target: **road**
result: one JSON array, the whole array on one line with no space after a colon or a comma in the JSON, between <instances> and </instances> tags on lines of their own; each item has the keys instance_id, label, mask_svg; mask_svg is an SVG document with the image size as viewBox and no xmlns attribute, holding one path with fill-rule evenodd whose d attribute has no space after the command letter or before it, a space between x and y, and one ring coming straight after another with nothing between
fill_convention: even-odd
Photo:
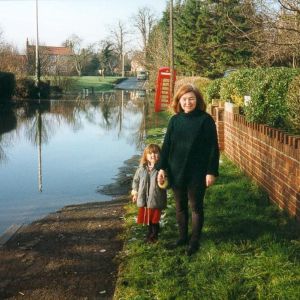
<instances>
[{"instance_id":1,"label":"road","mask_svg":"<svg viewBox=\"0 0 300 300\"><path fill-rule=\"evenodd\" d=\"M132 90L146 90L145 85L147 81L143 80L137 80L137 78L135 77L130 77L115 86L115 89Z\"/></svg>"}]
</instances>

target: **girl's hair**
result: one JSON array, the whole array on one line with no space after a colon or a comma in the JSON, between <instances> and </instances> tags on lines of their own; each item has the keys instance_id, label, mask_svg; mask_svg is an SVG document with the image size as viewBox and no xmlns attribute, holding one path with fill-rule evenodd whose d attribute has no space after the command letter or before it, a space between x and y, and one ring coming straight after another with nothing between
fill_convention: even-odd
<instances>
[{"instance_id":1,"label":"girl's hair","mask_svg":"<svg viewBox=\"0 0 300 300\"><path fill-rule=\"evenodd\" d=\"M140 164L143 165L147 164L147 154L154 153L159 153L160 155L161 149L157 144L149 144L144 150L142 156L140 160Z\"/></svg>"},{"instance_id":2,"label":"girl's hair","mask_svg":"<svg viewBox=\"0 0 300 300\"><path fill-rule=\"evenodd\" d=\"M206 111L206 105L204 101L204 99L201 93L198 88L191 84L186 84L182 86L179 89L176 93L173 99L172 107L175 113L183 112L183 110L181 106L179 101L182 96L187 93L192 92L195 94L197 103L196 104L196 110Z\"/></svg>"}]
</instances>

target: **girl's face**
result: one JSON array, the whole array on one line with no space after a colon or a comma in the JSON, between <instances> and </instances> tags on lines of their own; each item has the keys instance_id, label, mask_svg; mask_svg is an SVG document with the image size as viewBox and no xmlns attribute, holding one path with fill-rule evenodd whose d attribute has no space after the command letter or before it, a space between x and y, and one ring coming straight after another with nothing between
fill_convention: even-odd
<instances>
[{"instance_id":1,"label":"girl's face","mask_svg":"<svg viewBox=\"0 0 300 300\"><path fill-rule=\"evenodd\" d=\"M152 153L147 153L147 158L148 164L153 165L159 160L159 153L157 152L150 152Z\"/></svg>"},{"instance_id":2,"label":"girl's face","mask_svg":"<svg viewBox=\"0 0 300 300\"><path fill-rule=\"evenodd\" d=\"M192 111L196 108L197 101L196 99L196 95L193 93L195 92L190 92L183 94L179 100L180 105L184 112L184 113L188 113Z\"/></svg>"}]
</instances>

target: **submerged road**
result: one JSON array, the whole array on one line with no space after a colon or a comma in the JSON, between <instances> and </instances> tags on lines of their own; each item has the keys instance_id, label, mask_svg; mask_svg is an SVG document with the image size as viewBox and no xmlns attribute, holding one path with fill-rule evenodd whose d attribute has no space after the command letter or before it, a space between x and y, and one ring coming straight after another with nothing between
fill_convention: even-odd
<instances>
[{"instance_id":1,"label":"submerged road","mask_svg":"<svg viewBox=\"0 0 300 300\"><path fill-rule=\"evenodd\" d=\"M131 77L129 78L128 78L123 81L115 86L115 89L132 90L146 90L145 86L147 81L145 80L137 80L137 78L135 77Z\"/></svg>"}]
</instances>

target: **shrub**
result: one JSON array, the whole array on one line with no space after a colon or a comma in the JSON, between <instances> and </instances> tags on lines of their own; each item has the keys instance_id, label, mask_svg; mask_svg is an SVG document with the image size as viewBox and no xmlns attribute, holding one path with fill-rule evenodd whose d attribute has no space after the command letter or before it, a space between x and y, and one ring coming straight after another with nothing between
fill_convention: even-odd
<instances>
[{"instance_id":1,"label":"shrub","mask_svg":"<svg viewBox=\"0 0 300 300\"><path fill-rule=\"evenodd\" d=\"M33 79L29 78L21 78L16 81L15 95L17 98L24 99L34 99L39 98L38 91L37 87L35 86L35 82ZM50 93L50 88L49 83L42 81L41 80L40 85L40 90L39 88L41 98L48 98Z\"/></svg>"},{"instance_id":2,"label":"shrub","mask_svg":"<svg viewBox=\"0 0 300 300\"><path fill-rule=\"evenodd\" d=\"M289 87L286 100L287 102L287 110L288 108L287 117L287 126L291 128L291 129L295 131L295 133L300 134L300 75L298 75L298 76L294 78Z\"/></svg>"},{"instance_id":3,"label":"shrub","mask_svg":"<svg viewBox=\"0 0 300 300\"><path fill-rule=\"evenodd\" d=\"M255 69L241 69L232 73L227 77L222 79L220 90L220 95L221 99L227 101L232 102L238 105L243 105L243 97L246 95L250 95L252 90L251 83L253 80Z\"/></svg>"},{"instance_id":4,"label":"shrub","mask_svg":"<svg viewBox=\"0 0 300 300\"><path fill-rule=\"evenodd\" d=\"M16 81L15 95L17 98L26 99L32 99L37 98L37 88L36 88L34 80L33 80L29 78L21 78Z\"/></svg>"},{"instance_id":5,"label":"shrub","mask_svg":"<svg viewBox=\"0 0 300 300\"><path fill-rule=\"evenodd\" d=\"M175 93L182 85L187 84L192 84L196 86L201 92L204 96L206 95L206 91L211 81L211 80L205 77L184 77L182 78L178 77L175 83Z\"/></svg>"},{"instance_id":6,"label":"shrub","mask_svg":"<svg viewBox=\"0 0 300 300\"><path fill-rule=\"evenodd\" d=\"M50 81L51 89L53 91L56 93L61 92L66 92L71 90L74 85L78 80L73 77L67 76L53 76L49 77L45 77L46 80Z\"/></svg>"},{"instance_id":7,"label":"shrub","mask_svg":"<svg viewBox=\"0 0 300 300\"><path fill-rule=\"evenodd\" d=\"M50 94L50 83L48 82L41 81L40 84L40 98L44 99L48 99Z\"/></svg>"},{"instance_id":8,"label":"shrub","mask_svg":"<svg viewBox=\"0 0 300 300\"><path fill-rule=\"evenodd\" d=\"M3 99L10 99L13 93L15 86L15 77L13 73L5 72L0 72L0 98Z\"/></svg>"},{"instance_id":9,"label":"shrub","mask_svg":"<svg viewBox=\"0 0 300 300\"><path fill-rule=\"evenodd\" d=\"M223 78L219 78L212 81L208 84L205 95L206 100L210 103L213 99L220 99L220 90Z\"/></svg>"},{"instance_id":10,"label":"shrub","mask_svg":"<svg viewBox=\"0 0 300 300\"><path fill-rule=\"evenodd\" d=\"M288 68L260 68L256 69L243 69L233 73L222 81L220 92L221 99L228 100L242 106L248 121L266 124L273 127L286 128L286 123L288 110L286 101L286 97L289 85L294 77L298 75L300 70ZM251 100L248 105L244 105L243 100L245 95L251 96Z\"/></svg>"}]
</instances>

